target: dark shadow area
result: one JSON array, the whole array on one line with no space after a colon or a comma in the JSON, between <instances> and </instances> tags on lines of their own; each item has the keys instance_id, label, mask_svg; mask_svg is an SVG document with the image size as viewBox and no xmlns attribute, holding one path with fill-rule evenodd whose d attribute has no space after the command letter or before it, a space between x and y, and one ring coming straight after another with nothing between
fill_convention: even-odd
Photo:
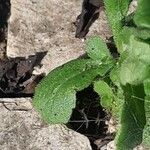
<instances>
[{"instance_id":1,"label":"dark shadow area","mask_svg":"<svg viewBox=\"0 0 150 150\"><path fill-rule=\"evenodd\" d=\"M11 7L10 0L0 0L0 98L6 98L25 97L29 97L33 96L34 91L35 87L40 81L44 76L44 74L34 76L32 73L35 66L39 66L41 65L41 61L46 54L48 52L41 52L29 57L27 59L22 57L14 58L7 58L6 54L7 40L8 24L8 20L11 14Z\"/></svg>"},{"instance_id":2,"label":"dark shadow area","mask_svg":"<svg viewBox=\"0 0 150 150\"><path fill-rule=\"evenodd\" d=\"M88 137L91 143L92 148L96 150L98 146L95 144L93 143L98 139L103 139L101 143L98 145L102 145L102 147L104 142L106 145L106 140L103 140L108 136L107 133L108 127L105 123L107 119L108 120L110 119L110 115L105 112L105 111L100 104L100 98L97 93L93 90L93 86L91 84L89 87L79 92L77 92L76 97L77 98L75 110L74 108L72 115L68 124L66 125L70 128ZM111 140L107 140L107 143L111 141L112 139Z\"/></svg>"},{"instance_id":3,"label":"dark shadow area","mask_svg":"<svg viewBox=\"0 0 150 150\"><path fill-rule=\"evenodd\" d=\"M8 25L7 21L10 16L10 11L11 5L10 4L10 0L0 0L0 43L4 38L4 31L8 26Z\"/></svg>"},{"instance_id":4,"label":"dark shadow area","mask_svg":"<svg viewBox=\"0 0 150 150\"><path fill-rule=\"evenodd\" d=\"M103 1L99 0L84 0L82 6L82 10L81 14L77 17L76 26L77 26L76 31L75 37L80 38L81 38L85 37L88 32L90 27L95 21L96 20L98 19L100 11L100 7L104 6L103 5Z\"/></svg>"},{"instance_id":5,"label":"dark shadow area","mask_svg":"<svg viewBox=\"0 0 150 150\"><path fill-rule=\"evenodd\" d=\"M10 0L0 0L0 45L1 43L0 48L0 59L4 59L2 58L6 56L7 37L8 27L8 20L10 16L11 11L11 7Z\"/></svg>"},{"instance_id":6,"label":"dark shadow area","mask_svg":"<svg viewBox=\"0 0 150 150\"><path fill-rule=\"evenodd\" d=\"M35 66L40 66L41 68L41 61L46 54L48 52L38 52L40 53L36 53L36 55L32 55L30 56L26 59L22 57L21 59L21 57L10 59L6 59L2 61L0 61L0 98L8 98L13 97L11 98L18 97L29 97L33 96L34 90L36 86L44 76L44 74L36 75L32 75L32 73L34 69Z\"/></svg>"},{"instance_id":7,"label":"dark shadow area","mask_svg":"<svg viewBox=\"0 0 150 150\"><path fill-rule=\"evenodd\" d=\"M117 52L117 48L115 44L113 36L108 39L107 40L107 44L106 42L107 47L109 50L114 59L118 59L120 55L118 51Z\"/></svg>"},{"instance_id":8,"label":"dark shadow area","mask_svg":"<svg viewBox=\"0 0 150 150\"><path fill-rule=\"evenodd\" d=\"M135 13L134 12L132 13L127 16L126 15L122 21L122 24L125 26L132 27L136 27L136 25L133 18L134 18Z\"/></svg>"}]
</instances>

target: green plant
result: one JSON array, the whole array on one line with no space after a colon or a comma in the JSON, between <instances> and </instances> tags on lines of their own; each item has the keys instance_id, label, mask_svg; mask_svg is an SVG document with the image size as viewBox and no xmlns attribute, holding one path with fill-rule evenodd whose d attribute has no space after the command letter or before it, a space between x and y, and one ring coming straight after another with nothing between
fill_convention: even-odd
<instances>
[{"instance_id":1,"label":"green plant","mask_svg":"<svg viewBox=\"0 0 150 150\"><path fill-rule=\"evenodd\" d=\"M109 22L120 57L116 61L111 55L105 43L100 38L96 37L90 38L87 42L86 51L88 55L88 58L74 60L57 68L51 72L49 74L39 85L36 90L35 96L33 102L33 104L37 110L41 113L44 120L51 124L58 123L67 123L70 117L72 110L75 106L76 96L75 98L76 92L81 90L92 84L94 85L94 90L99 94L101 98L100 102L102 106L108 110L119 122L120 127L119 128L115 139L117 148L119 150L131 150L138 145L142 143L150 147L149 143L150 137L150 33L150 5L148 4L148 0L138 0L138 6L136 12L128 17L127 14L128 8L131 0L104 0L105 7ZM107 73L108 79L104 79ZM132 21L132 24L128 23Z\"/></svg>"},{"instance_id":2,"label":"green plant","mask_svg":"<svg viewBox=\"0 0 150 150\"><path fill-rule=\"evenodd\" d=\"M94 80L97 76L103 77L106 73L110 71L114 64L114 60L113 59L109 53L105 44L100 41L99 39L95 38L96 39L92 39L92 42L96 43L96 47L95 44L88 44L87 52L91 58L74 60L60 67L59 67L51 72L49 74L40 84L36 90L36 94L35 94L33 103L36 108L41 112L43 119L49 123L67 123L69 119L72 112L72 110L75 106L76 98L76 92L81 90L89 86ZM99 47L102 51L100 56L99 54L99 57L95 51L99 51Z\"/></svg>"}]
</instances>

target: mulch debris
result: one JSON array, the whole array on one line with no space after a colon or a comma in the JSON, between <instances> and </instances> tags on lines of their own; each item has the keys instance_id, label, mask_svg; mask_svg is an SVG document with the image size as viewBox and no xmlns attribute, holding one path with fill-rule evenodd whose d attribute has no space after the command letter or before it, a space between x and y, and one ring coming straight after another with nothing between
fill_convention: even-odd
<instances>
[{"instance_id":1,"label":"mulch debris","mask_svg":"<svg viewBox=\"0 0 150 150\"><path fill-rule=\"evenodd\" d=\"M33 95L35 87L44 76L44 74L37 75L33 75L32 73L34 69L34 67L40 65L40 63L42 59L46 54L46 52L42 52L44 53L37 53L36 55L30 56L26 59L27 58L16 58L10 59L6 58L5 60L0 60L0 96L1 98L8 97L30 97Z\"/></svg>"},{"instance_id":2,"label":"mulch debris","mask_svg":"<svg viewBox=\"0 0 150 150\"><path fill-rule=\"evenodd\" d=\"M102 7L103 7L103 1L101 0L84 0L82 4L82 10L81 14L77 17L76 26L77 26L76 30L76 34L75 37L80 38L84 38L88 32L90 27L95 21L96 20L98 19L99 15L100 12Z\"/></svg>"}]
</instances>

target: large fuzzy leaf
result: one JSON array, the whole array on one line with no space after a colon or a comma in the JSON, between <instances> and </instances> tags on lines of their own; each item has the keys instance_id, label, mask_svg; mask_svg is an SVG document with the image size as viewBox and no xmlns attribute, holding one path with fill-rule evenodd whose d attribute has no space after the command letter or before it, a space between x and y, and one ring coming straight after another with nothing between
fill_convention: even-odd
<instances>
[{"instance_id":1,"label":"large fuzzy leaf","mask_svg":"<svg viewBox=\"0 0 150 150\"><path fill-rule=\"evenodd\" d=\"M126 15L126 14L128 10L129 5L131 1L132 0L104 0L104 1L106 12L108 19L109 22L111 26L115 42L117 46L119 52L122 52L123 49L122 44L122 37L120 35L121 32L123 27L123 21L122 21Z\"/></svg>"},{"instance_id":2,"label":"large fuzzy leaf","mask_svg":"<svg viewBox=\"0 0 150 150\"><path fill-rule=\"evenodd\" d=\"M145 35L143 34L141 40L140 38L140 34L130 30L132 32L128 33L128 39L124 40L126 45L126 51L122 53L122 54L117 66L115 67L111 73L111 78L114 83L119 87L119 81L120 83L123 91L122 102L123 104L123 100L125 100L124 104L119 106L118 105L117 110L122 110L122 114L118 115L120 119L120 127L116 137L117 146L117 150L131 150L136 146L141 143L142 143L142 139L144 139L143 143L147 145L150 135L149 131L150 131L149 117L150 107L148 102L148 97L147 95L147 100L145 100L145 93L149 96L149 89L150 85L149 82L145 82L145 86L143 86L143 81L149 77L150 71L150 47L148 43L144 41L144 40L148 38L148 33L147 35L143 29ZM145 125L146 122L146 127ZM145 91L144 90L145 87Z\"/></svg>"},{"instance_id":3,"label":"large fuzzy leaf","mask_svg":"<svg viewBox=\"0 0 150 150\"><path fill-rule=\"evenodd\" d=\"M121 126L117 134L116 140L117 142L116 147L117 145L117 150L131 150L142 142L143 130L146 122L145 117L145 108L144 101L143 101L145 96L144 92L144 88L142 84L137 86L133 86L128 84L129 85L123 86L123 89L125 100L123 107L122 106L121 123L120 121Z\"/></svg>"},{"instance_id":4,"label":"large fuzzy leaf","mask_svg":"<svg viewBox=\"0 0 150 150\"><path fill-rule=\"evenodd\" d=\"M145 63L142 62L137 59L129 59L129 58L125 60L122 64L120 70L120 80L123 85L126 85L128 83L135 85L142 83L144 79L145 79L149 76L150 72L150 66L145 64Z\"/></svg>"},{"instance_id":5,"label":"large fuzzy leaf","mask_svg":"<svg viewBox=\"0 0 150 150\"><path fill-rule=\"evenodd\" d=\"M49 123L53 124L58 123L67 123L71 115L73 107L74 108L75 108L76 98L76 92L81 90L85 88L90 85L97 76L103 76L113 67L114 63L114 61L110 55L108 50L105 44L98 38L94 38L89 40L90 45L86 46L89 48L87 50L90 58L88 59L79 59L71 61L57 68L48 74L48 75L40 84L36 89L35 95L34 98L33 103L35 107L42 115L43 119ZM95 51L93 51L93 46L94 48ZM97 53L98 55L95 54Z\"/></svg>"},{"instance_id":6,"label":"large fuzzy leaf","mask_svg":"<svg viewBox=\"0 0 150 150\"><path fill-rule=\"evenodd\" d=\"M150 45L145 42L141 41L138 39L133 35L129 37L129 41L127 47L128 45L127 50L128 52L125 59L122 62L120 66L120 78L121 84L125 85L125 84L129 83L130 84L135 84L133 85L141 84L144 80L145 79L149 76L150 72Z\"/></svg>"},{"instance_id":7,"label":"large fuzzy leaf","mask_svg":"<svg viewBox=\"0 0 150 150\"><path fill-rule=\"evenodd\" d=\"M150 56L149 58L150 54L150 44L146 42L145 43L142 39L142 41L136 38L135 36L131 36L130 38L129 49L129 56L133 58L135 58L144 63L149 65L150 63ZM150 39L150 34L149 37Z\"/></svg>"},{"instance_id":8,"label":"large fuzzy leaf","mask_svg":"<svg viewBox=\"0 0 150 150\"><path fill-rule=\"evenodd\" d=\"M77 91L79 91L85 88L90 84L91 84L95 77L98 75L102 76L112 67L113 63L112 62L105 64L107 63L103 63L100 61L96 61L89 59L77 59L79 60L74 60L56 69L49 73L49 74L40 84L36 89L35 95L34 98L33 103L35 107L42 115L43 119L47 122L52 124L57 123L66 123L69 119L72 112L72 110L75 106L76 96L75 98L76 92Z\"/></svg>"},{"instance_id":9,"label":"large fuzzy leaf","mask_svg":"<svg viewBox=\"0 0 150 150\"><path fill-rule=\"evenodd\" d=\"M138 27L147 28L149 28L150 30L150 7L149 0L138 0L138 6L134 19L135 22Z\"/></svg>"},{"instance_id":10,"label":"large fuzzy leaf","mask_svg":"<svg viewBox=\"0 0 150 150\"><path fill-rule=\"evenodd\" d=\"M108 19L111 26L115 42L119 51L121 55L117 64L111 72L110 77L112 81L116 84L118 88L117 93L117 98L119 101L118 92L122 101L117 107L116 107L118 111L122 110L121 115L117 115L120 121L120 127L116 137L116 142L117 150L131 150L142 142L142 139L144 139L143 143L149 145L150 135L150 107L149 103L150 97L149 95L150 91L149 89L150 85L148 81L146 80L149 76L150 72L150 29L149 31L150 25L150 6L148 0L138 0L138 8L136 12L135 11L135 16L130 16L134 18L135 24L130 24L127 28L123 21L126 17L126 13L130 0L105 0L105 6ZM147 81L143 87L143 80ZM147 96L145 101L145 92Z\"/></svg>"},{"instance_id":11,"label":"large fuzzy leaf","mask_svg":"<svg viewBox=\"0 0 150 150\"><path fill-rule=\"evenodd\" d=\"M120 34L120 35L122 42L122 46L123 54L126 50L126 54L128 52L129 54L128 55L132 57L133 55L134 57L134 52L138 53L138 56L143 56L141 57L145 56L148 58L150 51L149 52L150 46L149 48L150 38L150 31L149 29L145 29L132 27L128 27L124 26ZM145 50L144 55L142 54L143 50L144 48Z\"/></svg>"},{"instance_id":12,"label":"large fuzzy leaf","mask_svg":"<svg viewBox=\"0 0 150 150\"><path fill-rule=\"evenodd\" d=\"M146 121L146 125L144 129L143 138L143 143L146 147L150 147L150 141L149 143L150 139L150 79L146 79L144 82L144 87L146 96L145 99L145 107Z\"/></svg>"}]
</instances>

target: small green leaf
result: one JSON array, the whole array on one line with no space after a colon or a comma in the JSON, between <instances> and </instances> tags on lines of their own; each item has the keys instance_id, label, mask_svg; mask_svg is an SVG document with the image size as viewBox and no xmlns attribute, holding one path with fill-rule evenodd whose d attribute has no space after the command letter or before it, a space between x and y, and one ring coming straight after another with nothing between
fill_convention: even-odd
<instances>
[{"instance_id":1,"label":"small green leaf","mask_svg":"<svg viewBox=\"0 0 150 150\"><path fill-rule=\"evenodd\" d=\"M144 84L145 94L148 96L150 96L150 79L149 78L145 80L144 79Z\"/></svg>"},{"instance_id":2,"label":"small green leaf","mask_svg":"<svg viewBox=\"0 0 150 150\"><path fill-rule=\"evenodd\" d=\"M119 67L119 65L118 64L111 70L110 74L110 78L113 83L118 86L120 85L119 70L120 72Z\"/></svg>"},{"instance_id":3,"label":"small green leaf","mask_svg":"<svg viewBox=\"0 0 150 150\"><path fill-rule=\"evenodd\" d=\"M60 123L67 123L69 119L72 112L72 110L75 106L76 98L76 91L79 91L85 88L91 84L95 77L99 75L102 76L110 70L113 65L114 64L110 61L111 62L106 62L96 61L89 59L77 59L57 68L48 74L48 76L43 79L36 89L34 98L33 103L36 109L40 112L42 116L45 121L51 124Z\"/></svg>"},{"instance_id":4,"label":"small green leaf","mask_svg":"<svg viewBox=\"0 0 150 150\"><path fill-rule=\"evenodd\" d=\"M94 83L94 89L100 96L101 100L100 101L102 106L107 109L108 107L108 109L111 108L113 99L113 96L114 98L113 93L111 87L109 87L109 86L106 82L102 81L98 81Z\"/></svg>"},{"instance_id":5,"label":"small green leaf","mask_svg":"<svg viewBox=\"0 0 150 150\"><path fill-rule=\"evenodd\" d=\"M107 47L105 43L98 37L91 37L93 38L89 38L87 41L86 47L86 51L88 55L88 56L94 60L102 60L107 57L111 58L111 56Z\"/></svg>"}]
</instances>

